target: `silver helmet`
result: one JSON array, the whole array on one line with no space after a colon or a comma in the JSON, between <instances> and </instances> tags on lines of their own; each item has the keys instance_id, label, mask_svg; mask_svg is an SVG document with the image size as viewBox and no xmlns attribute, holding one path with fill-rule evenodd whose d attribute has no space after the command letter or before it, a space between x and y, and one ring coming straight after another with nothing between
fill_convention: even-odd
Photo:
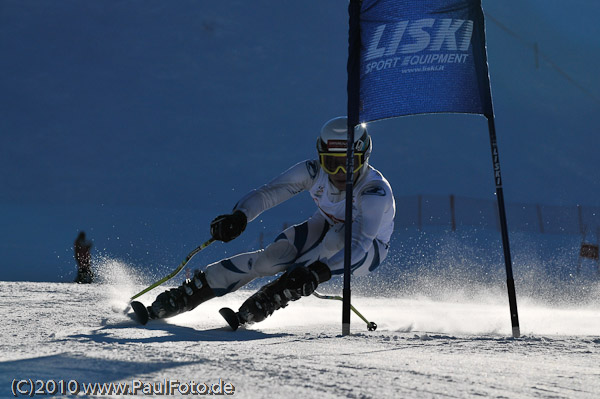
<instances>
[{"instance_id":1,"label":"silver helmet","mask_svg":"<svg viewBox=\"0 0 600 399\"><path fill-rule=\"evenodd\" d=\"M341 171L346 172L347 130L347 117L343 116L334 118L325 123L321 129L320 135L317 141L317 148L319 155L319 159L322 169L329 174L335 174ZM371 138L366 129L366 123L355 126L354 149L355 154L354 161L354 172L359 173L367 168L369 158L372 148Z\"/></svg>"}]
</instances>

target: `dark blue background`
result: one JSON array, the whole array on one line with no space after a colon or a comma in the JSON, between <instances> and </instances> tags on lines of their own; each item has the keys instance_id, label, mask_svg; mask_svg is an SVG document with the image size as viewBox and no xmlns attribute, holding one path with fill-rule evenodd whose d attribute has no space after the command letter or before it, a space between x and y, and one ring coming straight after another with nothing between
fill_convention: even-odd
<instances>
[{"instance_id":1,"label":"dark blue background","mask_svg":"<svg viewBox=\"0 0 600 399\"><path fill-rule=\"evenodd\" d=\"M81 228L95 240L95 252L162 273L173 269L190 250L208 238L208 222L217 214L229 211L242 195L297 162L315 155L315 139L323 122L346 111L347 1L271 2L150 1L1 0L0 5L0 260L0 279L69 281L73 275L72 241ZM499 23L487 21L488 54L506 201L597 205L600 186L596 117L600 107L598 78L600 31L596 19L600 5L576 0L576 6L560 2L508 0L482 3L485 11ZM397 195L434 193L493 198L494 187L486 120L477 116L435 115L403 118L373 124L374 151L371 162L388 177ZM260 231L272 239L284 221L299 222L314 212L309 197L301 196L259 218L238 242L214 245L195 259L194 267L256 245ZM533 43L540 51L536 60Z\"/></svg>"}]
</instances>

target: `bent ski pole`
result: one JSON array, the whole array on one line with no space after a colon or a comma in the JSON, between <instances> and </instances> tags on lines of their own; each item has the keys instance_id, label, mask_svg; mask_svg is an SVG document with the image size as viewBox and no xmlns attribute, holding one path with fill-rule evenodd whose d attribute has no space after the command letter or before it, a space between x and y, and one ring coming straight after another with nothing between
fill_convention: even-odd
<instances>
[{"instance_id":1,"label":"bent ski pole","mask_svg":"<svg viewBox=\"0 0 600 399\"><path fill-rule=\"evenodd\" d=\"M351 310L367 324L367 327L369 331L375 331L377 328L377 324L373 322L369 322L353 305L350 305ZM325 295L315 292L312 294L318 298L323 299L338 300L343 301L343 298L341 296Z\"/></svg>"},{"instance_id":2,"label":"bent ski pole","mask_svg":"<svg viewBox=\"0 0 600 399\"><path fill-rule=\"evenodd\" d=\"M140 292L133 296L132 296L130 300L136 299L138 297L158 286L169 280L178 274L190 260L192 257L215 241L216 239L212 238L202 244L189 253L187 256L175 270L171 273L160 280L154 283Z\"/></svg>"}]
</instances>

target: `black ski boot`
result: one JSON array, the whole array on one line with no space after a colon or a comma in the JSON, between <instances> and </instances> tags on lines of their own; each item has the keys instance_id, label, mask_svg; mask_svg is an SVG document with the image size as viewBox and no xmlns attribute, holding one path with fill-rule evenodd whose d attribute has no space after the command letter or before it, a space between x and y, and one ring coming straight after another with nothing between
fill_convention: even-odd
<instances>
[{"instance_id":1,"label":"black ski boot","mask_svg":"<svg viewBox=\"0 0 600 399\"><path fill-rule=\"evenodd\" d=\"M237 330L240 325L259 322L264 320L276 310L286 307L290 301L295 301L302 297L311 295L319 284L328 281L331 277L331 272L327 265L319 261L307 266L298 266L289 271L287 271L277 279L263 287L244 302L237 313L227 307L220 310L220 314L224 317L233 330Z\"/></svg>"},{"instance_id":2,"label":"black ski boot","mask_svg":"<svg viewBox=\"0 0 600 399\"><path fill-rule=\"evenodd\" d=\"M157 296L152 305L145 308L147 315L143 315L143 311L138 304L131 303L140 323L145 324L144 318L146 322L150 319L159 319L171 317L186 311L192 310L200 304L215 297L213 290L209 287L204 272L196 270L192 279L186 279L184 283L178 287L164 292Z\"/></svg>"}]
</instances>

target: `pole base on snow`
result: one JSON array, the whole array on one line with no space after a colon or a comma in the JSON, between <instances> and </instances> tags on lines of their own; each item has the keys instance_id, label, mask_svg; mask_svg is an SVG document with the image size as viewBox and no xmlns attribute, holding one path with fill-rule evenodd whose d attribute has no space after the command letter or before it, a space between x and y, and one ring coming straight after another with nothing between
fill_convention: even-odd
<instances>
[{"instance_id":1,"label":"pole base on snow","mask_svg":"<svg viewBox=\"0 0 600 399\"><path fill-rule=\"evenodd\" d=\"M351 334L350 333L350 323L343 323L342 326L342 334L343 336Z\"/></svg>"},{"instance_id":2,"label":"pole base on snow","mask_svg":"<svg viewBox=\"0 0 600 399\"><path fill-rule=\"evenodd\" d=\"M519 338L520 336L520 330L519 326L515 326L517 327L512 327L512 330L513 338Z\"/></svg>"}]
</instances>

